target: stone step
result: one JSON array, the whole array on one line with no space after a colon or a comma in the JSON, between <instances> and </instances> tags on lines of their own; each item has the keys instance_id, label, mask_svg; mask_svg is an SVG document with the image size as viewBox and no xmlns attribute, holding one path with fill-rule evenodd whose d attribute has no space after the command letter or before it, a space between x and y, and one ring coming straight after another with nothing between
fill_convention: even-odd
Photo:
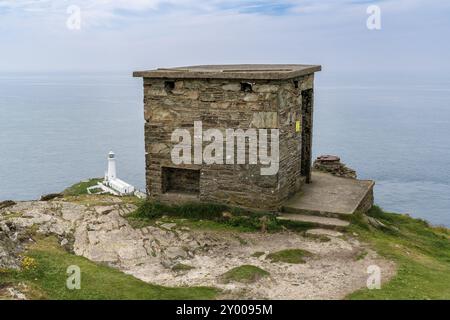
<instances>
[{"instance_id":1,"label":"stone step","mask_svg":"<svg viewBox=\"0 0 450 320\"><path fill-rule=\"evenodd\" d=\"M331 211L315 210L308 209L295 207L291 206L283 206L282 208L282 212L286 214L304 215L307 216L316 216L330 218L336 218L338 219L342 217L349 216L353 213L332 212Z\"/></svg>"},{"instance_id":2,"label":"stone step","mask_svg":"<svg viewBox=\"0 0 450 320\"><path fill-rule=\"evenodd\" d=\"M322 228L338 230L343 230L351 224L349 222L341 219L324 217L296 214L286 214L284 213L276 218L283 221L302 222L310 223L316 226Z\"/></svg>"}]
</instances>

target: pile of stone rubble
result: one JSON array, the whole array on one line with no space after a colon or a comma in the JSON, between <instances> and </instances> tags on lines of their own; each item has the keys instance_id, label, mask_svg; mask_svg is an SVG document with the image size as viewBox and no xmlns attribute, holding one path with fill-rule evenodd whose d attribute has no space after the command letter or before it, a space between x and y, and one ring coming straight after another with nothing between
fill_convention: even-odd
<instances>
[{"instance_id":1,"label":"pile of stone rubble","mask_svg":"<svg viewBox=\"0 0 450 320\"><path fill-rule=\"evenodd\" d=\"M348 178L356 179L357 177L356 171L348 167L344 164L340 162L340 158L338 156L330 155L322 155L317 158L314 163L313 168L318 171L330 173L330 174L341 177Z\"/></svg>"}]
</instances>

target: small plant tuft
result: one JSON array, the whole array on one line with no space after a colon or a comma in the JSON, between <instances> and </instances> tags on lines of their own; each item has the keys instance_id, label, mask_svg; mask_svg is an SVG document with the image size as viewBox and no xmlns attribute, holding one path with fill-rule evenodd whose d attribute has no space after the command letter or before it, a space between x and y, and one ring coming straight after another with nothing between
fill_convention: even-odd
<instances>
[{"instance_id":1,"label":"small plant tuft","mask_svg":"<svg viewBox=\"0 0 450 320\"><path fill-rule=\"evenodd\" d=\"M172 271L179 272L188 271L194 269L195 269L195 267L181 263L178 263L172 267Z\"/></svg>"},{"instance_id":2,"label":"small plant tuft","mask_svg":"<svg viewBox=\"0 0 450 320\"><path fill-rule=\"evenodd\" d=\"M281 262L293 264L299 264L304 263L306 262L304 258L312 256L312 253L309 252L305 250L299 249L288 249L284 250L272 253L267 256L267 259L271 260L272 263Z\"/></svg>"},{"instance_id":3,"label":"small plant tuft","mask_svg":"<svg viewBox=\"0 0 450 320\"><path fill-rule=\"evenodd\" d=\"M37 263L35 259L31 257L26 256L22 258L21 265L22 269L27 270L32 270L37 268Z\"/></svg>"},{"instance_id":4,"label":"small plant tuft","mask_svg":"<svg viewBox=\"0 0 450 320\"><path fill-rule=\"evenodd\" d=\"M269 275L270 273L258 267L251 265L241 265L243 266L236 267L223 274L222 278L225 283L234 282L249 283L253 283Z\"/></svg>"},{"instance_id":5,"label":"small plant tuft","mask_svg":"<svg viewBox=\"0 0 450 320\"><path fill-rule=\"evenodd\" d=\"M250 256L253 257L258 258L264 255L266 253L262 252L259 251L254 253Z\"/></svg>"}]
</instances>

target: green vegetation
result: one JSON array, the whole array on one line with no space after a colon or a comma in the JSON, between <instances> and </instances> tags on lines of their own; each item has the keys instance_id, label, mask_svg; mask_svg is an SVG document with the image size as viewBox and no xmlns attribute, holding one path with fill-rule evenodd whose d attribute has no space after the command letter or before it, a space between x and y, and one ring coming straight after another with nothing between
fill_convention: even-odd
<instances>
[{"instance_id":1,"label":"green vegetation","mask_svg":"<svg viewBox=\"0 0 450 320\"><path fill-rule=\"evenodd\" d=\"M109 206L114 203L121 204L131 204L138 205L141 200L134 196L115 196L108 194L85 194L87 195L71 196L65 196L64 198L72 203L89 206Z\"/></svg>"},{"instance_id":2,"label":"green vegetation","mask_svg":"<svg viewBox=\"0 0 450 320\"><path fill-rule=\"evenodd\" d=\"M367 223L367 219L360 215L354 218L349 231L358 234L361 240L370 243L377 252L383 256L397 263L397 273L392 280L384 284L380 290L370 290L366 289L358 291L349 295L348 299L450 299L450 230L444 228L432 227L425 221L412 218L408 216L383 212L380 208L374 207L368 215L383 223L382 227L376 228Z\"/></svg>"},{"instance_id":3,"label":"green vegetation","mask_svg":"<svg viewBox=\"0 0 450 320\"><path fill-rule=\"evenodd\" d=\"M147 201L142 201L135 212L131 214L127 217L130 223L136 227L141 227L153 224L158 219L182 219L188 219L184 221L171 220L174 222L181 222L181 225L189 227L219 230L235 230L243 232L249 232L261 230L271 232L280 231L284 228L288 228L293 230L304 231L312 226L306 223L299 223L277 220L275 215L271 213L257 212L217 204L207 203L191 203L180 205L169 205L157 202Z\"/></svg>"},{"instance_id":4,"label":"green vegetation","mask_svg":"<svg viewBox=\"0 0 450 320\"><path fill-rule=\"evenodd\" d=\"M283 262L293 264L298 264L305 263L305 262L304 258L312 255L311 253L305 250L299 249L285 249L287 250L277 251L279 252L270 253L267 257L267 259L271 260L271 262Z\"/></svg>"},{"instance_id":5,"label":"green vegetation","mask_svg":"<svg viewBox=\"0 0 450 320\"><path fill-rule=\"evenodd\" d=\"M178 272L187 271L194 269L196 269L192 266L181 263L179 263L172 267L172 271Z\"/></svg>"},{"instance_id":6,"label":"green vegetation","mask_svg":"<svg viewBox=\"0 0 450 320\"><path fill-rule=\"evenodd\" d=\"M210 220L195 220L180 218L173 218L163 217L159 219L148 219L144 218L136 217L134 213L126 217L128 221L133 228L142 228L150 225L155 226L158 222L158 224L165 223L177 223L175 229L180 228L186 228L200 230L205 230L221 232L233 231L242 232L246 232L250 230L238 227L234 227L229 225L217 222Z\"/></svg>"},{"instance_id":7,"label":"green vegetation","mask_svg":"<svg viewBox=\"0 0 450 320\"><path fill-rule=\"evenodd\" d=\"M63 195L66 196L74 196L87 195L87 188L92 187L96 185L104 179L97 178L96 178L88 180L77 183L63 191Z\"/></svg>"},{"instance_id":8,"label":"green vegetation","mask_svg":"<svg viewBox=\"0 0 450 320\"><path fill-rule=\"evenodd\" d=\"M99 178L91 179L77 183L63 191L62 193L65 199L71 202L83 205L92 206L110 205L117 202L124 203L133 204L137 205L142 201L135 196L115 196L108 194L99 194L94 192L93 194L88 194L87 188L92 187L98 185L96 184L104 179ZM121 199L117 201L113 199Z\"/></svg>"},{"instance_id":9,"label":"green vegetation","mask_svg":"<svg viewBox=\"0 0 450 320\"><path fill-rule=\"evenodd\" d=\"M9 212L11 213L4 214L3 213L2 218L6 219L17 218L22 216L22 214L21 213L13 212Z\"/></svg>"},{"instance_id":10,"label":"green vegetation","mask_svg":"<svg viewBox=\"0 0 450 320\"><path fill-rule=\"evenodd\" d=\"M327 235L316 234L312 234L304 232L302 235L306 238L308 238L321 242L327 242L331 241L330 237L326 236Z\"/></svg>"},{"instance_id":11,"label":"green vegetation","mask_svg":"<svg viewBox=\"0 0 450 320\"><path fill-rule=\"evenodd\" d=\"M200 299L214 299L218 293L217 289L204 287L176 288L171 288L153 285L146 283L112 268L94 263L84 258L70 254L62 249L54 238L46 238L37 241L26 253L23 263L23 269L20 271L2 270L0 276L0 287L7 285L17 285L24 282L30 289L26 294L32 299L75 299L79 300L92 299L108 300L113 299ZM80 266L81 272L81 290L70 290L65 286L68 277L67 268L72 265Z\"/></svg>"},{"instance_id":12,"label":"green vegetation","mask_svg":"<svg viewBox=\"0 0 450 320\"><path fill-rule=\"evenodd\" d=\"M362 260L367 256L368 252L365 250L363 250L357 254L354 259L356 261Z\"/></svg>"},{"instance_id":13,"label":"green vegetation","mask_svg":"<svg viewBox=\"0 0 450 320\"><path fill-rule=\"evenodd\" d=\"M254 253L250 256L258 258L264 255L266 253L262 252L259 252L259 251Z\"/></svg>"},{"instance_id":14,"label":"green vegetation","mask_svg":"<svg viewBox=\"0 0 450 320\"><path fill-rule=\"evenodd\" d=\"M232 282L253 283L269 275L270 273L258 267L250 265L241 265L243 266L236 267L230 270L224 274L222 276L223 281L226 283Z\"/></svg>"}]
</instances>

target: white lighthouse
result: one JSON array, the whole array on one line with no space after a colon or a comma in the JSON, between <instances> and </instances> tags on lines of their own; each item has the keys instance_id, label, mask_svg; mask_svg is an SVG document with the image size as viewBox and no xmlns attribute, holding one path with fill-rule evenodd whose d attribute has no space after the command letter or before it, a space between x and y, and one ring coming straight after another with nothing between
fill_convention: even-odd
<instances>
[{"instance_id":1,"label":"white lighthouse","mask_svg":"<svg viewBox=\"0 0 450 320\"><path fill-rule=\"evenodd\" d=\"M146 198L146 194L138 190L133 186L125 182L117 177L116 166L116 160L115 153L111 151L108 155L108 167L103 181L94 186L88 187L87 190L88 194L103 194L107 193L112 194L117 196L121 196L134 195L140 198ZM96 191L99 189L101 190L100 192Z\"/></svg>"},{"instance_id":2,"label":"white lighthouse","mask_svg":"<svg viewBox=\"0 0 450 320\"><path fill-rule=\"evenodd\" d=\"M117 178L116 165L116 160L114 152L111 151L108 155L108 168L105 174L105 179L103 185L111 189L119 195L129 195L135 193L135 187ZM109 191L112 193L110 189Z\"/></svg>"},{"instance_id":3,"label":"white lighthouse","mask_svg":"<svg viewBox=\"0 0 450 320\"><path fill-rule=\"evenodd\" d=\"M113 180L117 178L116 167L116 161L114 152L110 151L108 157L108 167L107 171L105 175L105 181L109 181Z\"/></svg>"}]
</instances>

